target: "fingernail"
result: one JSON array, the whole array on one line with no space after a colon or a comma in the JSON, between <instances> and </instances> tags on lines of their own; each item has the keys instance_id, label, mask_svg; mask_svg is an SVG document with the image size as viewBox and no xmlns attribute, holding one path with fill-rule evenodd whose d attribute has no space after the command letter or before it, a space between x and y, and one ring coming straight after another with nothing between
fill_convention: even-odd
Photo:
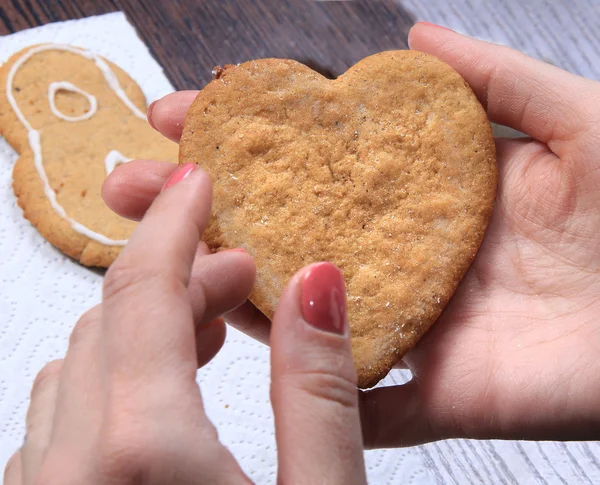
<instances>
[{"instance_id":1,"label":"fingernail","mask_svg":"<svg viewBox=\"0 0 600 485\"><path fill-rule=\"evenodd\" d=\"M304 319L312 326L324 331L342 335L346 333L347 326L346 295L344 280L338 268L330 263L319 263L311 267L305 275L302 282L301 306Z\"/></svg>"},{"instance_id":2,"label":"fingernail","mask_svg":"<svg viewBox=\"0 0 600 485\"><path fill-rule=\"evenodd\" d=\"M241 248L231 248L229 249L223 250L223 252L237 252L246 253L245 249Z\"/></svg>"},{"instance_id":3,"label":"fingernail","mask_svg":"<svg viewBox=\"0 0 600 485\"><path fill-rule=\"evenodd\" d=\"M156 130L156 128L153 122L152 117L152 113L155 105L157 101L153 101L148 107L147 112L147 120L151 127Z\"/></svg>"},{"instance_id":4,"label":"fingernail","mask_svg":"<svg viewBox=\"0 0 600 485\"><path fill-rule=\"evenodd\" d=\"M450 28L436 24L428 22L423 21L421 22L417 22L420 24L429 27L441 29L449 31L453 31Z\"/></svg>"},{"instance_id":5,"label":"fingernail","mask_svg":"<svg viewBox=\"0 0 600 485\"><path fill-rule=\"evenodd\" d=\"M195 169L196 165L193 163L186 163L173 172L167 180L163 186L162 191L166 190L184 179Z\"/></svg>"}]
</instances>

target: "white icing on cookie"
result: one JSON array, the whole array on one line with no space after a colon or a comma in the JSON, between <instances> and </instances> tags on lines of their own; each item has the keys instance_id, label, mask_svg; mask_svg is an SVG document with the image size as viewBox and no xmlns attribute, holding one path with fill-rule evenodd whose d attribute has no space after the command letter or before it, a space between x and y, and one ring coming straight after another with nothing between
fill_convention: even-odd
<instances>
[{"instance_id":1,"label":"white icing on cookie","mask_svg":"<svg viewBox=\"0 0 600 485\"><path fill-rule=\"evenodd\" d=\"M57 117L66 121L75 122L85 120L90 118L97 112L97 101L95 97L69 82L63 81L58 82L54 82L49 85L48 94L48 99L51 111ZM73 92L83 96L87 99L90 106L89 110L81 116L69 116L62 113L55 105L55 100L56 92L60 90Z\"/></svg>"},{"instance_id":2,"label":"white icing on cookie","mask_svg":"<svg viewBox=\"0 0 600 485\"><path fill-rule=\"evenodd\" d=\"M6 95L9 102L18 119L28 131L28 141L34 157L34 164L44 187L44 192L52 207L58 215L70 223L73 230L95 241L105 245L124 246L128 240L113 240L102 234L95 232L68 216L65 210L58 202L55 192L50 185L43 165L40 133L34 129L24 116L13 95L13 81L16 73L23 64L37 53L50 50L66 51L94 61L96 66L102 73L109 86L134 115L145 120L146 116L133 104L121 87L115 74L106 62L95 54L89 51L65 45L55 44L45 44L31 49L15 62L8 73L6 85ZM69 85L69 89L84 95L88 95L69 83L64 82L60 83L51 83L48 96L52 99L51 106L52 110L54 95L57 89L64 89L65 85ZM96 98L94 98L93 110L91 101L89 97L92 114L86 113L87 118L80 119L86 119L93 115L97 108ZM69 121L78 121L61 115L54 107L53 113L58 116ZM50 97L51 90L53 85L62 85L57 88Z\"/></svg>"},{"instance_id":3,"label":"white icing on cookie","mask_svg":"<svg viewBox=\"0 0 600 485\"><path fill-rule=\"evenodd\" d=\"M107 177L119 164L127 163L133 159L126 157L116 150L111 150L107 155L104 160Z\"/></svg>"}]
</instances>

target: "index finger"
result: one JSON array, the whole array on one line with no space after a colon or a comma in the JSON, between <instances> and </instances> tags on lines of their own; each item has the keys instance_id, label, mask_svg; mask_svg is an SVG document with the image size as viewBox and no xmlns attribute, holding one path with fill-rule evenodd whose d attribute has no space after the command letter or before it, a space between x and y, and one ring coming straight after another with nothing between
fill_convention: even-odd
<instances>
[{"instance_id":1,"label":"index finger","mask_svg":"<svg viewBox=\"0 0 600 485\"><path fill-rule=\"evenodd\" d=\"M195 376L196 366L195 332L192 308L187 287L198 243L209 220L211 207L211 183L208 174L194 165L187 164L175 173L189 175L158 196L137 228L122 253L108 270L104 282L102 311L104 348L109 373L118 374L121 379L141 381L145 375L152 375L153 379L160 376ZM195 302L202 314L202 306L206 307L206 301Z\"/></svg>"}]
</instances>

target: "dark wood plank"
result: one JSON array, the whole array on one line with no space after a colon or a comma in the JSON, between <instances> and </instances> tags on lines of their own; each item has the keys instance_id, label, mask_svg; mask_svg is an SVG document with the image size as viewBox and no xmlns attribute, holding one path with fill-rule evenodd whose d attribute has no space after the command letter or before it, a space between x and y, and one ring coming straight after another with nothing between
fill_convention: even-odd
<instances>
[{"instance_id":1,"label":"dark wood plank","mask_svg":"<svg viewBox=\"0 0 600 485\"><path fill-rule=\"evenodd\" d=\"M105 13L118 10L124 11L165 71L170 80L177 89L199 88L211 79L211 69L216 65L241 62L251 59L267 57L281 57L298 59L329 76L338 75L363 57L382 50L405 48L408 30L413 23L411 16L394 0L382 0L343 2L335 1L323 2L307 0L208 0L201 1L177 0L166 1L162 0L141 1L136 0L5 0L0 7L0 35L47 23Z\"/></svg>"}]
</instances>

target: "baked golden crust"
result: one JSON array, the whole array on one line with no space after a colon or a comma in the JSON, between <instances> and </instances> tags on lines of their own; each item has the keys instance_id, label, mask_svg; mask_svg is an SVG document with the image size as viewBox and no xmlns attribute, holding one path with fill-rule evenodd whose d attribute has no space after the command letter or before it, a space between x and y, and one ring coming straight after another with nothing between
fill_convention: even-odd
<instances>
[{"instance_id":1,"label":"baked golden crust","mask_svg":"<svg viewBox=\"0 0 600 485\"><path fill-rule=\"evenodd\" d=\"M476 254L493 209L497 180L494 138L484 110L460 74L434 57L410 51L390 51L365 58L335 80L329 80L305 66L291 60L265 59L228 67L198 94L188 113L180 145L180 163L195 162L210 172L214 185L213 217L204 239L211 248L243 247L257 260L257 280L250 299L267 317L272 317L280 293L291 276L304 265L319 261L331 261L340 268L346 280L353 353L361 388L373 387L429 328L443 310Z\"/></svg>"},{"instance_id":2,"label":"baked golden crust","mask_svg":"<svg viewBox=\"0 0 600 485\"><path fill-rule=\"evenodd\" d=\"M36 53L17 70L12 85L12 94L20 109L32 127L40 133L44 169L59 203L70 217L93 230L115 240L128 239L136 224L116 215L104 204L100 192L106 173L104 161L107 154L114 149L129 158L149 158L177 162L177 144L165 139L151 128L146 121L135 116L116 95L92 60L67 51L47 50ZM0 107L0 133L20 155L13 170L13 189L25 216L47 240L65 254L88 266L108 267L120 253L121 247L101 244L74 230L69 223L54 210L44 192L44 186L35 166L26 128L11 108L6 93L7 77L13 65L30 50L38 46L32 46L13 55L0 69ZM98 111L88 120L70 122L57 118L50 110L48 92L50 82L69 82L94 96L98 104ZM55 97L58 110L70 116L77 116L88 111L89 103L82 95L60 90ZM122 89L136 107L144 113L146 109L145 98L139 86L119 67L106 61L116 76Z\"/></svg>"}]
</instances>

